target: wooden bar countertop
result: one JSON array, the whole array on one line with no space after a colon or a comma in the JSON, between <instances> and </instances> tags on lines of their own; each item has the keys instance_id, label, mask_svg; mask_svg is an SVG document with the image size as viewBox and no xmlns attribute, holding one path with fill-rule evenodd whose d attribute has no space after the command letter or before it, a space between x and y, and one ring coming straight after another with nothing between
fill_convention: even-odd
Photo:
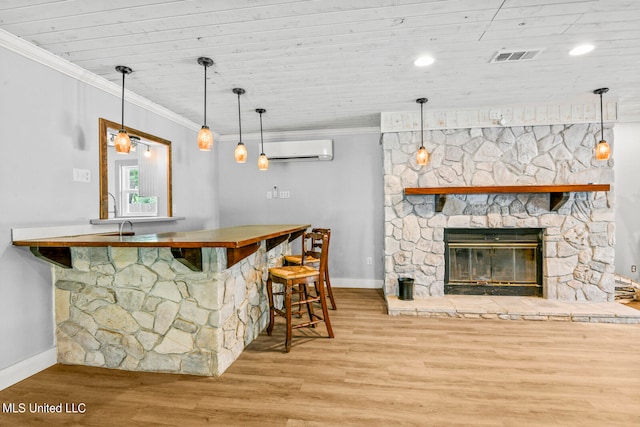
<instances>
[{"instance_id":1,"label":"wooden bar countertop","mask_svg":"<svg viewBox=\"0 0 640 427\"><path fill-rule=\"evenodd\" d=\"M154 247L187 248L217 247L228 248L241 248L264 240L275 239L279 237L303 231L311 226L309 224L285 225L247 225L224 228L181 232L169 232L156 234L136 235L127 235L123 233L122 237L116 232L101 234L93 234L13 241L14 246L45 247Z\"/></svg>"}]
</instances>

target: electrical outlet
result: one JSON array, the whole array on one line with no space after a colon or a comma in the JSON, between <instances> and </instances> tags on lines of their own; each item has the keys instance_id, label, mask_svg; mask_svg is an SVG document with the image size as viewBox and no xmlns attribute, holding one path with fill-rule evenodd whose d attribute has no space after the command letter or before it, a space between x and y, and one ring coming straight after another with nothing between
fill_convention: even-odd
<instances>
[{"instance_id":1,"label":"electrical outlet","mask_svg":"<svg viewBox=\"0 0 640 427\"><path fill-rule=\"evenodd\" d=\"M78 169L74 168L73 171L73 180L77 182L82 182L89 183L90 181L90 170L82 169Z\"/></svg>"},{"instance_id":2,"label":"electrical outlet","mask_svg":"<svg viewBox=\"0 0 640 427\"><path fill-rule=\"evenodd\" d=\"M631 272L634 273L637 271L637 266L635 265L631 265Z\"/></svg>"},{"instance_id":3,"label":"electrical outlet","mask_svg":"<svg viewBox=\"0 0 640 427\"><path fill-rule=\"evenodd\" d=\"M490 120L497 120L503 117L500 110L490 110L489 114L490 116Z\"/></svg>"},{"instance_id":4,"label":"electrical outlet","mask_svg":"<svg viewBox=\"0 0 640 427\"><path fill-rule=\"evenodd\" d=\"M372 265L373 261L372 263L372 257L367 257L366 260L367 265Z\"/></svg>"}]
</instances>

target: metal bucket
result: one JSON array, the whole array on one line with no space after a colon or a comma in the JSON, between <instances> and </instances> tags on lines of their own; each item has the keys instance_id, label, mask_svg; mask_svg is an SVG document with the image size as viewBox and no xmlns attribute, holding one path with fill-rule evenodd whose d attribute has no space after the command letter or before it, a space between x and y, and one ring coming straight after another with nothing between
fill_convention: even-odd
<instances>
[{"instance_id":1,"label":"metal bucket","mask_svg":"<svg viewBox=\"0 0 640 427\"><path fill-rule=\"evenodd\" d=\"M413 295L414 279L410 278L398 278L399 289L399 293L398 298L401 300L413 300Z\"/></svg>"}]
</instances>

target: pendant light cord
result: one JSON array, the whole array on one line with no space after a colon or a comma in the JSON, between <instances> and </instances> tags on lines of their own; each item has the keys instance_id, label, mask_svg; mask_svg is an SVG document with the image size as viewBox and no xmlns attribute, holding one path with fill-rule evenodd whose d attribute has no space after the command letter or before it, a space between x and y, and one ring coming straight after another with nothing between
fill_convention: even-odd
<instances>
[{"instance_id":1,"label":"pendant light cord","mask_svg":"<svg viewBox=\"0 0 640 427\"><path fill-rule=\"evenodd\" d=\"M262 112L260 112L260 120L261 138L261 154L264 154L263 143L263 133L262 116Z\"/></svg>"},{"instance_id":2,"label":"pendant light cord","mask_svg":"<svg viewBox=\"0 0 640 427\"><path fill-rule=\"evenodd\" d=\"M207 90L206 85L207 71L207 67L208 66L204 65L204 121L203 126L206 126L206 121L207 115L206 111L207 103Z\"/></svg>"},{"instance_id":3,"label":"pendant light cord","mask_svg":"<svg viewBox=\"0 0 640 427\"><path fill-rule=\"evenodd\" d=\"M122 88L121 107L121 126L124 131L124 101L125 81L125 72L122 72Z\"/></svg>"},{"instance_id":4,"label":"pendant light cord","mask_svg":"<svg viewBox=\"0 0 640 427\"><path fill-rule=\"evenodd\" d=\"M604 140L604 136L603 117L603 97L601 92L600 95L600 101L601 119L601 140Z\"/></svg>"},{"instance_id":5,"label":"pendant light cord","mask_svg":"<svg viewBox=\"0 0 640 427\"><path fill-rule=\"evenodd\" d=\"M420 98L416 99L416 102L420 104L420 114L421 134L421 144L420 149L424 149L424 127L423 120L424 113L423 115L423 110L424 104L429 101L428 100L427 98Z\"/></svg>"},{"instance_id":6,"label":"pendant light cord","mask_svg":"<svg viewBox=\"0 0 640 427\"><path fill-rule=\"evenodd\" d=\"M423 107L424 103L422 103L420 104L421 108L421 147L424 147L424 137L423 118Z\"/></svg>"},{"instance_id":7,"label":"pendant light cord","mask_svg":"<svg viewBox=\"0 0 640 427\"><path fill-rule=\"evenodd\" d=\"M238 112L239 130L239 141L241 144L242 140L242 136L241 119L240 98L240 92L239 90L237 94L238 100Z\"/></svg>"}]
</instances>

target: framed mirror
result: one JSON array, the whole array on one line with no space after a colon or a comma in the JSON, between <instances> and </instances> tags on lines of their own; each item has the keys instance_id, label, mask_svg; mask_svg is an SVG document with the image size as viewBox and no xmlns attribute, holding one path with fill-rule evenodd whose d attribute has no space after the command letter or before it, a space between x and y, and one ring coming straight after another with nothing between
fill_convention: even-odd
<instances>
[{"instance_id":1,"label":"framed mirror","mask_svg":"<svg viewBox=\"0 0 640 427\"><path fill-rule=\"evenodd\" d=\"M117 153L113 144L114 139L121 127L119 123L100 118L99 123L100 185L100 219L122 218L123 220L142 217L172 217L171 141L125 126L131 140L131 151L126 154Z\"/></svg>"}]
</instances>

